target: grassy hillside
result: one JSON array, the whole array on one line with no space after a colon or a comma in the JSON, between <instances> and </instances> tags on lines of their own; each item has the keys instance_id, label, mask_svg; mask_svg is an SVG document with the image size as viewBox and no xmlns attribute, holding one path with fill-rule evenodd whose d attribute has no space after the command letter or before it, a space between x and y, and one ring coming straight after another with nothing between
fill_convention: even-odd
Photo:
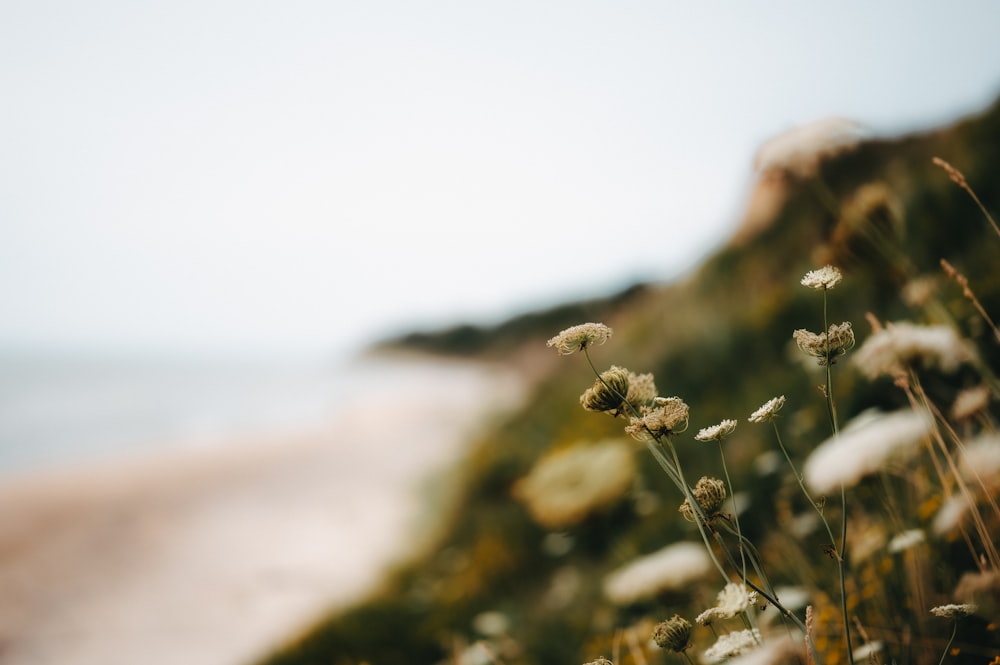
<instances>
[{"instance_id":1,"label":"grassy hillside","mask_svg":"<svg viewBox=\"0 0 1000 665\"><path fill-rule=\"evenodd\" d=\"M615 329L608 343L588 349L599 371L614 364L654 376L660 396L679 396L690 408L689 429L671 438L689 487L703 474L723 478L719 444L694 441L699 430L731 418L739 423L723 445L731 486L739 498L739 530L758 551L760 571L750 568L748 580L763 590L782 589L790 613L804 623L806 606L811 606L810 639L820 663L846 663L844 604L853 645L873 652L874 662L937 663L947 649L946 662L990 663L1000 652L996 627L1000 579L990 550L1000 519L994 499L1000 467L980 466L985 477L972 481L961 467L964 448L996 432L1000 346L984 313L1000 319L1000 238L969 194L931 160L937 156L958 167L987 210L1000 212L1000 105L947 129L894 140L866 141L827 157L808 173L773 169L763 176L757 198L771 204L748 212L748 221L732 241L679 283L639 286L615 297L526 316L493 330L466 328L391 342L444 352L484 354L543 369L528 405L475 442L448 532L433 554L395 575L380 594L348 612L330 617L272 656L270 664L506 663L578 665L604 655L620 664L699 661L718 635L756 625L766 647L792 635L796 646L805 642L796 625L762 600L742 616L698 626L694 617L713 604L725 581L714 568L676 585L653 575L628 598L607 590L610 574L675 542L703 543L697 527L677 513L683 496L643 445L624 436L627 418L583 411L578 397L595 379L582 353L559 358L543 342L569 325L597 319ZM831 368L837 421L842 426L869 409L938 408L934 426L907 458L891 458L846 489L848 526L842 598L837 559L843 515L839 491L812 497L836 535L832 544L776 444L774 427L746 422L749 415L775 395L788 399L775 423L797 470L832 432L824 395L825 369L797 348L792 330L823 331L824 293L799 284L804 273L828 264L841 268L844 280L826 293L829 322L852 322L858 345ZM866 313L881 321L948 326L977 354L951 369L915 352L907 361L906 386L889 375L869 379L853 359L873 332ZM543 482L541 491L573 490L565 501L583 503L572 516L532 513L526 477L554 452L606 440L627 441L631 463L609 456L606 468ZM733 504L725 503L705 526L710 539L717 531L729 550L712 543L730 582L742 582L740 567L725 563L726 550L738 562ZM650 645L652 627L676 613L695 624L684 655ZM978 608L959 622L951 645L952 621L929 614L933 606L966 602L972 595ZM982 386L987 403L966 418L949 411L961 392ZM954 496L966 499L967 518L948 530L933 526ZM978 305L940 267L943 258L964 275ZM907 548L892 538L906 533L922 539ZM803 654L774 656L766 662L797 662ZM605 493L585 504L599 485ZM610 488L617 473L628 481Z\"/></svg>"}]
</instances>

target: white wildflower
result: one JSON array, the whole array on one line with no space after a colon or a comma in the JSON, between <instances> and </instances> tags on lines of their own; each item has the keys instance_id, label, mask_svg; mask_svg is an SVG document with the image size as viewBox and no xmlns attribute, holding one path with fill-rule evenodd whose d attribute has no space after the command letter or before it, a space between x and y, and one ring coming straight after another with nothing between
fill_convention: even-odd
<instances>
[{"instance_id":1,"label":"white wildflower","mask_svg":"<svg viewBox=\"0 0 1000 665\"><path fill-rule=\"evenodd\" d=\"M910 529L894 536L888 543L888 549L890 553L900 553L926 541L924 530L920 529Z\"/></svg>"},{"instance_id":2,"label":"white wildflower","mask_svg":"<svg viewBox=\"0 0 1000 665\"><path fill-rule=\"evenodd\" d=\"M988 487L994 487L1000 484L1000 433L983 434L968 442L961 454L960 469L965 479L980 481Z\"/></svg>"},{"instance_id":3,"label":"white wildflower","mask_svg":"<svg viewBox=\"0 0 1000 665\"><path fill-rule=\"evenodd\" d=\"M804 480L811 490L819 494L824 494L838 488L842 484L852 486L865 476L879 470L886 461L895 456L908 454L930 434L932 422L926 414L910 409L905 409L887 414L863 413L846 426L839 434L821 443L806 460L803 470Z\"/></svg>"},{"instance_id":4,"label":"white wildflower","mask_svg":"<svg viewBox=\"0 0 1000 665\"><path fill-rule=\"evenodd\" d=\"M682 589L694 581L703 577L712 570L711 562L703 545L690 542L683 542L670 545L650 554L641 557L610 573L604 580L604 592L609 600L618 605L626 605L644 599L654 597L662 591Z\"/></svg>"},{"instance_id":5,"label":"white wildflower","mask_svg":"<svg viewBox=\"0 0 1000 665\"><path fill-rule=\"evenodd\" d=\"M855 649L852 654L855 663L862 662L874 662L869 659L883 650L883 642L879 640L874 640Z\"/></svg>"},{"instance_id":6,"label":"white wildflower","mask_svg":"<svg viewBox=\"0 0 1000 665\"><path fill-rule=\"evenodd\" d=\"M944 618L950 618L955 619L973 614L977 611L978 607L974 604L948 604L935 607L930 610L933 615Z\"/></svg>"},{"instance_id":7,"label":"white wildflower","mask_svg":"<svg viewBox=\"0 0 1000 665\"><path fill-rule=\"evenodd\" d=\"M965 497L959 494L954 494L946 499L942 504L934 518L931 527L935 534L940 535L944 535L959 527L969 510L969 504Z\"/></svg>"},{"instance_id":8,"label":"white wildflower","mask_svg":"<svg viewBox=\"0 0 1000 665\"><path fill-rule=\"evenodd\" d=\"M748 420L752 423L762 423L771 421L775 418L777 413L785 405L785 397L782 395L771 399L751 414Z\"/></svg>"},{"instance_id":9,"label":"white wildflower","mask_svg":"<svg viewBox=\"0 0 1000 665\"><path fill-rule=\"evenodd\" d=\"M985 385L981 385L963 390L956 396L951 408L951 414L952 418L959 421L970 418L977 413L987 407L991 398L991 391L989 387Z\"/></svg>"},{"instance_id":10,"label":"white wildflower","mask_svg":"<svg viewBox=\"0 0 1000 665\"><path fill-rule=\"evenodd\" d=\"M705 651L704 656L705 660L710 663L715 663L747 652L760 644L761 636L758 630L745 629L720 636L714 645Z\"/></svg>"},{"instance_id":11,"label":"white wildflower","mask_svg":"<svg viewBox=\"0 0 1000 665\"><path fill-rule=\"evenodd\" d=\"M801 284L809 288L827 290L831 289L839 283L842 279L841 271L836 267L828 265L817 270L810 271L801 279Z\"/></svg>"},{"instance_id":12,"label":"white wildflower","mask_svg":"<svg viewBox=\"0 0 1000 665\"><path fill-rule=\"evenodd\" d=\"M787 635L771 636L763 644L727 661L727 665L787 665L791 663L797 663L806 662L804 656L804 645L801 639L795 639Z\"/></svg>"},{"instance_id":13,"label":"white wildflower","mask_svg":"<svg viewBox=\"0 0 1000 665\"><path fill-rule=\"evenodd\" d=\"M964 362L972 360L973 355L969 348L952 328L943 325L923 326L904 321L890 324L884 329L871 335L854 354L853 361L857 368L871 380L883 374L895 376L912 367L934 368L951 374Z\"/></svg>"},{"instance_id":14,"label":"white wildflower","mask_svg":"<svg viewBox=\"0 0 1000 665\"><path fill-rule=\"evenodd\" d=\"M707 428L702 428L694 438L700 441L710 441L715 440L720 441L734 431L737 425L737 420L726 419L717 424Z\"/></svg>"},{"instance_id":15,"label":"white wildflower","mask_svg":"<svg viewBox=\"0 0 1000 665\"><path fill-rule=\"evenodd\" d=\"M726 619L734 617L745 611L755 597L755 593L748 593L746 587L740 583L729 583L718 593L716 606L704 611L696 618L696 622L702 625L707 625L716 620Z\"/></svg>"},{"instance_id":16,"label":"white wildflower","mask_svg":"<svg viewBox=\"0 0 1000 665\"><path fill-rule=\"evenodd\" d=\"M514 485L514 496L525 504L534 519L541 525L552 528L563 527L578 523L593 511L613 503L631 486L636 474L633 447L623 440L609 440L595 444L578 444L557 451L539 460L528 474Z\"/></svg>"},{"instance_id":17,"label":"white wildflower","mask_svg":"<svg viewBox=\"0 0 1000 665\"><path fill-rule=\"evenodd\" d=\"M782 586L774 589L775 596L784 607L790 611L794 611L805 607L809 602L811 598L811 592L804 587L794 586Z\"/></svg>"},{"instance_id":18,"label":"white wildflower","mask_svg":"<svg viewBox=\"0 0 1000 665\"><path fill-rule=\"evenodd\" d=\"M487 637L497 637L507 633L510 627L510 620L506 614L498 611L485 611L476 615L473 619L472 624L475 631L480 634Z\"/></svg>"},{"instance_id":19,"label":"white wildflower","mask_svg":"<svg viewBox=\"0 0 1000 665\"><path fill-rule=\"evenodd\" d=\"M568 355L594 345L605 343L612 335L612 329L604 324L591 322L577 325L564 330L547 341L547 347L555 347L559 355Z\"/></svg>"}]
</instances>

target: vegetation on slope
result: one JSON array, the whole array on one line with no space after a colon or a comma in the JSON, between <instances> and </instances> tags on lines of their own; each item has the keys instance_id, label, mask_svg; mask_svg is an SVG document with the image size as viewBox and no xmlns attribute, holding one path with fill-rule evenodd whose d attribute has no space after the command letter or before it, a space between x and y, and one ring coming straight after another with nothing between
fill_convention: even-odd
<instances>
[{"instance_id":1,"label":"vegetation on slope","mask_svg":"<svg viewBox=\"0 0 1000 665\"><path fill-rule=\"evenodd\" d=\"M827 264L839 266L846 277L829 295L832 320L853 322L859 345L872 334L866 314L881 320L950 325L976 347L983 362L954 371L920 370L921 387L935 404L951 405L962 390L993 381L993 395L979 421L995 431L1000 400L989 368L1000 368L1000 347L988 322L960 286L941 269L942 258L965 276L983 311L1000 317L1000 240L971 197L931 160L937 156L958 167L987 210L1000 210L1000 105L945 130L894 140L867 141L824 159L812 173L769 173L766 186L781 200L764 224L755 223L679 283L637 287L608 300L524 316L492 330L466 328L393 340L392 344L448 352L518 357L555 356L542 342L568 325L598 319L615 329L611 341L590 351L600 371L613 364L653 374L661 395L679 395L691 406L690 432L676 441L688 480L718 473L718 448L694 441L690 434L731 417L740 423L725 445L728 467L746 510L740 514L742 532L756 544L773 584L807 589L816 613L816 643L824 662L845 662L836 568L821 530L794 529L809 513L788 474L768 465L776 450L771 430L747 424L747 415L774 395L788 396L781 426L792 456L800 462L830 434L822 393L823 372L794 346L793 329L822 329L822 301L798 283L805 272ZM622 419L581 411L578 397L595 379L585 360L577 356L548 361L528 404L477 440L463 466L463 488L447 532L434 553L395 574L378 595L350 610L330 617L273 655L271 665L479 662L576 665L601 656L617 655L616 663L682 662L681 655L648 647L650 628L676 612L689 617L714 603L718 579L666 590L627 603L609 601L604 582L612 571L677 541L699 541L696 529L676 512L682 497L641 446L635 445L637 472L627 492L571 525L542 527L514 494L541 458L579 443L622 438ZM1000 651L995 627L998 586L986 589L981 612L960 625L953 646L948 646L949 624L934 624L923 605L953 602L956 584L982 568L975 555L986 546L965 532L931 533L931 523L948 490L917 465L905 473L879 473L853 488L848 503L852 546L874 532L888 537L910 528L926 532L925 549L900 555L882 548L863 557L853 548L848 595L856 646L879 644L875 662L937 663L947 645L949 661L988 664ZM871 381L845 360L836 367L836 407L843 423L872 407L890 411L908 406L907 395L886 376ZM823 510L832 523L840 524L840 504L831 499ZM991 534L1000 526L995 511L983 511ZM699 645L712 639L698 632Z\"/></svg>"}]
</instances>

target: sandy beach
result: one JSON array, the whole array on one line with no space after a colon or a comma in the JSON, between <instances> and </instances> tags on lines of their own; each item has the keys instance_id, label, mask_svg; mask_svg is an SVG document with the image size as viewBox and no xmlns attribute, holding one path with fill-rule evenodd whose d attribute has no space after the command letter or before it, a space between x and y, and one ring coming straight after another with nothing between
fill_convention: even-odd
<instances>
[{"instance_id":1,"label":"sandy beach","mask_svg":"<svg viewBox=\"0 0 1000 665\"><path fill-rule=\"evenodd\" d=\"M428 482L454 465L483 419L513 406L523 395L523 381L512 370L467 363L398 359L398 380L360 387L330 425L314 430L267 436L207 450L172 451L96 466L34 472L0 483L0 665L135 665L243 665L254 661L332 609L355 601L378 584L382 571L425 547L433 516L422 497Z\"/></svg>"}]
</instances>

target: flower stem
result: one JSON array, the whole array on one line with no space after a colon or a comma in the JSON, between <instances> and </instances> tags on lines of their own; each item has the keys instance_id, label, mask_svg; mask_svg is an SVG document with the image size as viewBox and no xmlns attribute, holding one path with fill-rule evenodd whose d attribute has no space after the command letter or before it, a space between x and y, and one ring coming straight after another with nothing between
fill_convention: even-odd
<instances>
[{"instance_id":1,"label":"flower stem","mask_svg":"<svg viewBox=\"0 0 1000 665\"><path fill-rule=\"evenodd\" d=\"M939 661L939 665L942 665L950 651L953 642L957 633L957 621L953 621L953 628L951 636L941 657Z\"/></svg>"},{"instance_id":2,"label":"flower stem","mask_svg":"<svg viewBox=\"0 0 1000 665\"><path fill-rule=\"evenodd\" d=\"M721 439L718 442L722 464L726 481L733 504L733 511L734 521L736 528L741 564L741 570L742 580L745 584L747 578L746 569L746 562L744 550L742 534L739 522L738 511L735 501L735 494L728 470Z\"/></svg>"}]
</instances>

